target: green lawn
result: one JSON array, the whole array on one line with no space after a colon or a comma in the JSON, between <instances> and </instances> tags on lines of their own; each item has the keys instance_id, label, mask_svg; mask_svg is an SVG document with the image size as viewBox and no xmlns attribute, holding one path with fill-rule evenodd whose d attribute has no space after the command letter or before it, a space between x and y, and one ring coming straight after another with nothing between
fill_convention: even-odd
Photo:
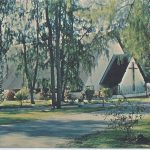
<instances>
[{"instance_id":1,"label":"green lawn","mask_svg":"<svg viewBox=\"0 0 150 150\"><path fill-rule=\"evenodd\" d=\"M10 124L27 121L36 120L44 119L48 119L49 117L62 116L72 113L88 113L98 111L105 109L106 108L101 107L95 108L83 108L76 106L72 107L68 107L60 109L51 110L51 108L49 104L46 104L49 102L40 102L40 101L36 103L36 105L28 109L29 108L24 107L15 107L20 105L17 104L17 102L9 101L8 102L6 101L5 105L2 106L4 106L2 110L1 108L0 115L0 125L6 124ZM22 106L26 106L30 105L28 103L24 103L24 105ZM36 106L47 106L43 108ZM8 106L11 106L11 108L6 107ZM5 109L6 108L8 109Z\"/></svg>"},{"instance_id":2,"label":"green lawn","mask_svg":"<svg viewBox=\"0 0 150 150\"><path fill-rule=\"evenodd\" d=\"M47 119L50 117L64 116L71 113L88 113L96 111L98 111L106 109L111 109L109 108L102 107L94 108L87 108L77 107L77 105L73 105L76 107L64 107L61 109L51 110L50 107L51 101L36 101L36 102L35 106L30 109L23 109L20 107L16 107L16 108L13 106L19 106L19 103L15 101L5 101L3 104L4 108L0 111L0 125L17 123L30 121L32 120ZM148 144L134 144L128 143L123 140L121 140L124 134L122 131L111 130L107 130L86 136L84 136L78 139L73 140L72 142L65 145L65 147L74 148L72 147L79 148L87 148L85 147L94 148L150 148L150 143ZM139 123L134 129L136 133L141 133L150 138L150 116L146 115ZM148 102L150 99L144 99L140 98L142 99L131 99L131 101L141 101ZM5 109L4 107L11 106L15 108L16 109ZM31 104L28 102L24 102L23 106L28 106ZM44 108L40 108L36 106L47 106Z\"/></svg>"},{"instance_id":3,"label":"green lawn","mask_svg":"<svg viewBox=\"0 0 150 150\"><path fill-rule=\"evenodd\" d=\"M0 105L1 106L5 106L3 107L7 106L5 107L9 106L13 107L14 106L20 106L20 102L15 100L11 101L12 100L7 100L3 101ZM35 106L46 106L51 105L52 101L51 103L51 100L36 100L35 102ZM23 102L23 106L31 106L31 104L30 100L24 100Z\"/></svg>"},{"instance_id":4,"label":"green lawn","mask_svg":"<svg viewBox=\"0 0 150 150\"><path fill-rule=\"evenodd\" d=\"M125 134L123 131L117 130L111 130L109 129L105 131L101 131L93 134L83 136L74 140L66 145L65 147L70 148L74 147L75 148L150 148L150 141L146 144L142 144L130 143L126 141L124 141L124 138L123 138ZM150 140L150 116L146 116L144 119L139 122L139 126L138 124L134 129L134 133L138 134L142 134L141 133Z\"/></svg>"},{"instance_id":5,"label":"green lawn","mask_svg":"<svg viewBox=\"0 0 150 150\"><path fill-rule=\"evenodd\" d=\"M3 107L7 106L5 107L9 106L13 107L14 106L20 106L20 102L18 101L14 101L6 100L0 104L0 106L5 106ZM35 106L47 106L52 104L52 101L50 100L35 100ZM150 98L129 98L128 100L132 102L150 102ZM90 102L86 101L85 103L97 104L102 103L103 103L103 100L91 100ZM30 100L26 100L24 101L23 102L23 106L31 106ZM108 103L118 101L118 99L113 99L105 101L105 103Z\"/></svg>"},{"instance_id":6,"label":"green lawn","mask_svg":"<svg viewBox=\"0 0 150 150\"><path fill-rule=\"evenodd\" d=\"M127 100L131 102L150 102L150 98L128 98ZM119 100L118 99L110 99L112 100L108 100L108 102L111 101L113 102L114 100L114 102Z\"/></svg>"}]
</instances>

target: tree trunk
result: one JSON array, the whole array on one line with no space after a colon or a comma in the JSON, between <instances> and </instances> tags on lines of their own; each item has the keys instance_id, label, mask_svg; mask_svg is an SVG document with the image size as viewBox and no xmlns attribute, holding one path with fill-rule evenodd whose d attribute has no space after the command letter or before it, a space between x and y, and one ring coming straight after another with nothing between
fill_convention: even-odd
<instances>
[{"instance_id":1,"label":"tree trunk","mask_svg":"<svg viewBox=\"0 0 150 150\"><path fill-rule=\"evenodd\" d=\"M0 51L0 94L2 94L3 88L2 90L3 77L3 68L2 64L3 66L2 61L2 53Z\"/></svg>"},{"instance_id":2,"label":"tree trunk","mask_svg":"<svg viewBox=\"0 0 150 150\"><path fill-rule=\"evenodd\" d=\"M38 19L39 13L39 4L37 0L35 3L36 4L35 6L37 18L36 19L36 41L37 42L33 43L34 47L34 49L36 52L36 56L35 67L33 67L33 78L31 77L29 73L29 69L27 65L28 62L27 61L26 43L25 38L24 36L23 43L23 47L24 51L23 52L23 56L24 62L25 72L28 82L28 87L30 91L31 100L31 104L35 104L34 97L34 92L35 86L37 79L37 75L39 63L39 17Z\"/></svg>"},{"instance_id":3,"label":"tree trunk","mask_svg":"<svg viewBox=\"0 0 150 150\"><path fill-rule=\"evenodd\" d=\"M34 88L32 87L30 87L30 94L31 100L31 104L35 104L34 97Z\"/></svg>"},{"instance_id":4,"label":"tree trunk","mask_svg":"<svg viewBox=\"0 0 150 150\"><path fill-rule=\"evenodd\" d=\"M60 44L59 46L60 42L60 29L61 31L60 27L61 19L60 21L61 17L61 3L60 1L59 5L55 6L58 8L56 8L55 17L56 17L55 19L56 35L56 61L57 77L57 107L58 109L61 108L61 104L62 92L62 88L61 81L62 83L61 76L61 65L60 50Z\"/></svg>"},{"instance_id":5,"label":"tree trunk","mask_svg":"<svg viewBox=\"0 0 150 150\"><path fill-rule=\"evenodd\" d=\"M37 75L39 63L39 19L37 16L36 23L36 30L37 34L36 37L37 35L36 39L37 41L36 42L36 46L34 48L36 51L36 56L37 58L36 59L34 71L33 82L34 83L30 82L32 83L31 88L31 103L34 104L35 104L34 98L33 94L34 94L35 85L37 80ZM39 4L37 0L36 5L36 13L38 17L39 15Z\"/></svg>"},{"instance_id":6,"label":"tree trunk","mask_svg":"<svg viewBox=\"0 0 150 150\"><path fill-rule=\"evenodd\" d=\"M65 67L64 69L64 64L61 64L62 70L61 68L62 72L62 80L63 78L62 83L62 101L64 101L64 95L67 83L68 74L69 68L69 67L66 63L66 69L64 72ZM63 62L62 61L62 63L63 63Z\"/></svg>"},{"instance_id":7,"label":"tree trunk","mask_svg":"<svg viewBox=\"0 0 150 150\"><path fill-rule=\"evenodd\" d=\"M60 51L61 55L60 58L61 56L61 79L62 93L62 99L60 100L64 101L64 96L66 85L65 83L67 82L65 79L66 75L65 77L65 67L66 69L65 62L65 57L64 50L65 52L64 48L65 50L65 44L67 44L66 37L67 39L66 33L64 32L62 32L62 42L61 53ZM64 12L63 25L62 29L63 28L62 30L65 30L66 28L66 22L67 24L66 16L66 12L67 10L66 9L67 7L65 3L63 7L64 7Z\"/></svg>"},{"instance_id":8,"label":"tree trunk","mask_svg":"<svg viewBox=\"0 0 150 150\"><path fill-rule=\"evenodd\" d=\"M52 100L52 107L55 108L56 104L55 89L55 75L54 66L55 68L54 63L54 51L52 41L53 40L52 37L52 28L50 22L48 12L49 14L48 5L48 1L46 1L46 5L47 3L45 10L46 17L46 21L48 29L48 47L50 58L51 75L51 86Z\"/></svg>"},{"instance_id":9,"label":"tree trunk","mask_svg":"<svg viewBox=\"0 0 150 150\"><path fill-rule=\"evenodd\" d=\"M26 48L25 39L23 39L23 49L24 49L23 53L24 67L26 76L28 83L28 87L30 91L31 100L31 104L35 104L34 100L33 93L32 81L29 74L28 69L27 62L28 64L27 59Z\"/></svg>"},{"instance_id":10,"label":"tree trunk","mask_svg":"<svg viewBox=\"0 0 150 150\"><path fill-rule=\"evenodd\" d=\"M3 76L3 66L2 57L3 59L2 54L2 23L0 20L0 94L2 94L3 88L2 90Z\"/></svg>"}]
</instances>

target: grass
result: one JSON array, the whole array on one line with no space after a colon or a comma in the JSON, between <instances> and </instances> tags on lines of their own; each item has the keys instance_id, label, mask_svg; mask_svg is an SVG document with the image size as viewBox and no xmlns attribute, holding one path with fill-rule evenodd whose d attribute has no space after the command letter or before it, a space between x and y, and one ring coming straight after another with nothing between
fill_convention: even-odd
<instances>
[{"instance_id":1,"label":"grass","mask_svg":"<svg viewBox=\"0 0 150 150\"><path fill-rule=\"evenodd\" d=\"M150 148L150 140L148 144L140 144L125 142L123 138L125 134L126 133L120 130L111 130L109 129L105 131L101 131L93 134L83 136L74 140L71 142L65 145L65 147L70 148L74 147L75 148ZM144 119L140 121L138 125L134 128L134 133L138 134L142 134L149 139L150 139L150 116L147 115Z\"/></svg>"},{"instance_id":2,"label":"grass","mask_svg":"<svg viewBox=\"0 0 150 150\"><path fill-rule=\"evenodd\" d=\"M51 117L63 116L72 113L88 113L98 111L105 109L106 108L101 107L95 108L82 108L77 106L77 105L73 107L65 107L61 109L59 109L51 110L51 107L47 103L49 102L44 102L38 101L35 106L28 109L28 108L14 107L19 105L17 103L16 101L6 101L4 105L3 109L1 109L0 114L0 125L7 124L11 124L21 122L37 120L44 119L42 120L47 119ZM29 106L29 105L26 101L23 106ZM4 109L8 107L6 106L12 106L13 109L7 108L9 109ZM43 108L36 107L39 106L48 106Z\"/></svg>"},{"instance_id":3,"label":"grass","mask_svg":"<svg viewBox=\"0 0 150 150\"><path fill-rule=\"evenodd\" d=\"M100 111L106 109L105 107L90 108L78 107L75 105L72 107L66 107L68 108L63 107L59 110L51 111L49 106L51 105L51 100L37 100L34 102L36 102L34 107L31 107L31 109L23 109L20 107L20 103L17 101L5 101L0 105L3 107L3 111L1 108L0 117L0 124L4 124L20 122L34 120L41 119L45 119L51 116L68 114L71 113L88 113L96 111ZM30 101L24 101L23 104L24 108L26 106L31 106ZM150 99L142 98L142 101L149 101ZM141 99L130 99L133 101L141 101ZM45 108L38 108L38 106L45 106ZM47 109L47 112L45 112L40 109ZM91 102L96 103L100 100L95 100L97 101L93 101ZM4 109L10 107L15 109ZM110 107L109 109L111 109Z\"/></svg>"},{"instance_id":4,"label":"grass","mask_svg":"<svg viewBox=\"0 0 150 150\"><path fill-rule=\"evenodd\" d=\"M150 102L150 98L130 98L129 100L132 102Z\"/></svg>"},{"instance_id":5,"label":"grass","mask_svg":"<svg viewBox=\"0 0 150 150\"><path fill-rule=\"evenodd\" d=\"M11 107L20 106L20 102L18 101L14 101L6 100L0 104L0 106L9 107L7 106ZM50 100L35 100L35 106L47 106L52 104L52 101ZM150 98L129 98L128 100L132 102L150 102ZM104 100L91 100L90 103L93 104L97 104L101 103L102 105L103 101ZM23 106L31 106L30 100L26 100L24 101L23 102ZM113 99L111 100L105 101L105 104L110 102L114 102L119 100L117 99ZM87 100L86 103L88 103Z\"/></svg>"},{"instance_id":6,"label":"grass","mask_svg":"<svg viewBox=\"0 0 150 150\"><path fill-rule=\"evenodd\" d=\"M102 107L94 108L88 108L73 106L75 107L63 107L62 109L50 110L49 104L50 106L51 102L52 101L36 101L36 103L34 107L30 109L23 109L20 107L16 107L16 108L12 110L8 109L4 109L0 111L0 125L10 124L24 122L42 119L47 119L51 117L64 116L71 113L88 113L96 111L98 111L106 109L107 108ZM98 132L97 133L85 136L82 137L74 140L70 143L69 143L64 147L74 148L72 147L79 148L129 148L150 148L150 144L134 144L128 143L123 140L119 140L123 137L124 133L121 131L108 130L104 131ZM144 134L146 137L150 137L150 116L147 115L139 123L134 129L135 132ZM19 103L15 101L5 101L2 106L19 106ZM135 101L137 102L141 101L148 102L150 99L138 98L140 99L131 99L131 101ZM31 104L28 102L24 102L23 106L28 106ZM44 108L39 108L35 106L48 106Z\"/></svg>"},{"instance_id":7,"label":"grass","mask_svg":"<svg viewBox=\"0 0 150 150\"><path fill-rule=\"evenodd\" d=\"M104 131L98 132L94 134L88 135L86 137L86 135L74 140L63 147L72 148L97 148L150 148L150 144L132 144L122 141L124 140L120 140L122 136L123 138L124 133L122 131L112 130L106 130L108 131ZM85 111L88 112L95 111L90 108L82 110L80 109L82 108L74 108L71 112L71 110L67 108L63 108L65 109L60 110L44 112L38 111L20 111L8 112L0 112L0 125L6 124L10 124L24 122L34 120L43 119L47 119L50 117L55 117L65 115L69 113L77 113ZM136 126L134 130L135 130L136 133L141 133L145 135L147 137L149 137L150 133L150 116L147 115L144 119L140 121L139 125Z\"/></svg>"},{"instance_id":8,"label":"grass","mask_svg":"<svg viewBox=\"0 0 150 150\"><path fill-rule=\"evenodd\" d=\"M48 112L49 113L45 112L37 112L39 111L28 112L26 111L21 113L16 111L15 110L15 114L14 112L12 113L4 112L0 112L0 125L5 124L12 124L17 122L21 122L38 120L43 119L43 120L46 119L51 116L56 115L61 115L61 113L58 114L58 113Z\"/></svg>"},{"instance_id":9,"label":"grass","mask_svg":"<svg viewBox=\"0 0 150 150\"><path fill-rule=\"evenodd\" d=\"M16 106L20 106L20 102L15 100L11 101L12 100L7 100L3 101L0 105L5 107L9 106L12 107ZM52 101L51 103L51 100L36 100L35 102L35 106L46 106L51 105ZM31 104L30 100L27 100L23 101L23 106L31 106Z\"/></svg>"},{"instance_id":10,"label":"grass","mask_svg":"<svg viewBox=\"0 0 150 150\"><path fill-rule=\"evenodd\" d=\"M127 100L131 102L150 102L150 98L128 98ZM119 100L117 99L110 99L112 100L108 100L108 102L111 101L109 102L114 102Z\"/></svg>"},{"instance_id":11,"label":"grass","mask_svg":"<svg viewBox=\"0 0 150 150\"><path fill-rule=\"evenodd\" d=\"M75 107L73 108L63 108L59 110L57 110L57 111L65 113L87 113L99 111L107 109L104 107L90 108L79 107Z\"/></svg>"},{"instance_id":12,"label":"grass","mask_svg":"<svg viewBox=\"0 0 150 150\"><path fill-rule=\"evenodd\" d=\"M107 130L108 131L104 131L98 132L94 134L89 135L81 137L81 138L76 139L71 143L70 143L64 147L71 148L102 148L150 148L150 144L136 144L125 142L123 139L123 134L125 134L121 131L117 131Z\"/></svg>"}]
</instances>

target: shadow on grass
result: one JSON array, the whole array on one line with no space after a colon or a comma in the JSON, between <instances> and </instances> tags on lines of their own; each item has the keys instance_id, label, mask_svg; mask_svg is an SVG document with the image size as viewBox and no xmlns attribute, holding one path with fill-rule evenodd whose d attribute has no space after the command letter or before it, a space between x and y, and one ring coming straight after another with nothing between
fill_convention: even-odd
<instances>
[{"instance_id":1,"label":"shadow on grass","mask_svg":"<svg viewBox=\"0 0 150 150\"><path fill-rule=\"evenodd\" d=\"M0 125L6 125L10 124L21 123L29 121L31 121L31 119L27 118L29 119L25 118L26 119L18 118L12 118L4 117L0 117ZM33 120L33 119L32 118L32 120Z\"/></svg>"},{"instance_id":2,"label":"shadow on grass","mask_svg":"<svg viewBox=\"0 0 150 150\"><path fill-rule=\"evenodd\" d=\"M146 144L139 144L130 142L126 142L123 137L124 137L125 133L123 131L113 130L106 130L108 131L103 131L97 132L93 134L85 135L75 139L65 145L61 145L61 147L65 147L70 148L72 147L77 148L150 148L150 142Z\"/></svg>"},{"instance_id":3,"label":"shadow on grass","mask_svg":"<svg viewBox=\"0 0 150 150\"><path fill-rule=\"evenodd\" d=\"M63 108L59 110L55 110L59 112L70 113L89 113L97 111L105 110L107 108L103 107L91 108L86 107L88 108L80 107L69 107L71 108L67 107L69 108Z\"/></svg>"},{"instance_id":4,"label":"shadow on grass","mask_svg":"<svg viewBox=\"0 0 150 150\"><path fill-rule=\"evenodd\" d=\"M61 109L58 109L52 110L50 106L25 106L21 107L15 106L0 106L0 112L4 112L6 114L20 114L34 112L51 112L56 113L54 112L70 113L89 113L99 111L101 111L109 108L103 107L90 108L86 107L87 108L83 107L79 107L76 105L71 105L73 106L69 106L65 107L63 105Z\"/></svg>"},{"instance_id":5,"label":"shadow on grass","mask_svg":"<svg viewBox=\"0 0 150 150\"><path fill-rule=\"evenodd\" d=\"M3 135L10 134L24 134L30 137L44 136L48 137L67 138L74 138L79 136L82 135L103 129L107 126L106 125L105 121L96 121L86 120L82 121L77 119L77 121L67 120L68 121L62 120L55 120L35 121L26 123L14 124L10 125L12 126L1 126L0 134L1 138ZM5 120L7 118L0 118Z\"/></svg>"}]
</instances>

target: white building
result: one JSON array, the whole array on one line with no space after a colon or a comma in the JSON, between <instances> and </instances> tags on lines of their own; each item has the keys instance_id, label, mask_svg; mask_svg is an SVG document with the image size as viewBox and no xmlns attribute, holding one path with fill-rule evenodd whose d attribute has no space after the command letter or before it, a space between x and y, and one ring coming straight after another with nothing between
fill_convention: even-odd
<instances>
[{"instance_id":1,"label":"white building","mask_svg":"<svg viewBox=\"0 0 150 150\"><path fill-rule=\"evenodd\" d=\"M112 41L109 42L108 47L109 57L104 53L100 55L95 55L97 59L95 60L97 65L93 68L91 74L85 73L84 69L81 70L80 75L81 78L84 84L84 88L87 86L93 86L96 91L100 89L102 87L107 87L112 89L114 95L124 95L129 97L138 96L143 96L147 94L146 89L146 79L142 70L140 66L136 62L133 57L130 57L124 54L119 44L112 40ZM8 62L7 71L5 66L5 69L3 87L3 89L19 89L26 85L25 76L23 73L17 73L17 67L13 62L12 60L8 60ZM43 79L51 80L50 79L50 71L51 70L47 69L38 72L38 79L42 80ZM15 53L16 49L12 49L10 53L9 51L8 57L10 55L15 55ZM120 63L117 61L120 60Z\"/></svg>"},{"instance_id":2,"label":"white building","mask_svg":"<svg viewBox=\"0 0 150 150\"><path fill-rule=\"evenodd\" d=\"M96 91L101 89L102 87L111 88L113 91L113 95L118 95L116 96L123 95L129 97L133 97L146 96L147 94L147 87L146 85L147 81L143 71L142 70L140 66L135 60L133 57L125 55L119 44L114 40L111 40L108 45L109 57L108 56L104 54L98 55L96 61L97 65L93 68L91 74L81 73L81 78L84 82L84 87L85 89L88 85L89 86L93 87ZM120 59L120 65L119 62L118 62Z\"/></svg>"},{"instance_id":3,"label":"white building","mask_svg":"<svg viewBox=\"0 0 150 150\"><path fill-rule=\"evenodd\" d=\"M145 96L147 95L146 82L146 78L140 66L135 60L133 57L123 54L121 55L114 55L111 60L110 63L105 71L104 75L103 76L100 81L100 85L104 87L111 88L113 92L114 97L121 97L122 95L128 97L138 97Z\"/></svg>"},{"instance_id":4,"label":"white building","mask_svg":"<svg viewBox=\"0 0 150 150\"><path fill-rule=\"evenodd\" d=\"M80 76L84 83L85 88L87 86L94 86L94 90L99 90L101 86L100 86L99 82L103 76L105 71L109 64L114 54L122 54L124 53L120 46L115 40L111 40L108 45L107 51L109 52L109 55L106 55L104 51L103 53L98 55L97 53L96 60L95 59L96 66L93 68L92 69L91 74L87 73L86 74L83 70L80 74L81 74Z\"/></svg>"}]
</instances>

